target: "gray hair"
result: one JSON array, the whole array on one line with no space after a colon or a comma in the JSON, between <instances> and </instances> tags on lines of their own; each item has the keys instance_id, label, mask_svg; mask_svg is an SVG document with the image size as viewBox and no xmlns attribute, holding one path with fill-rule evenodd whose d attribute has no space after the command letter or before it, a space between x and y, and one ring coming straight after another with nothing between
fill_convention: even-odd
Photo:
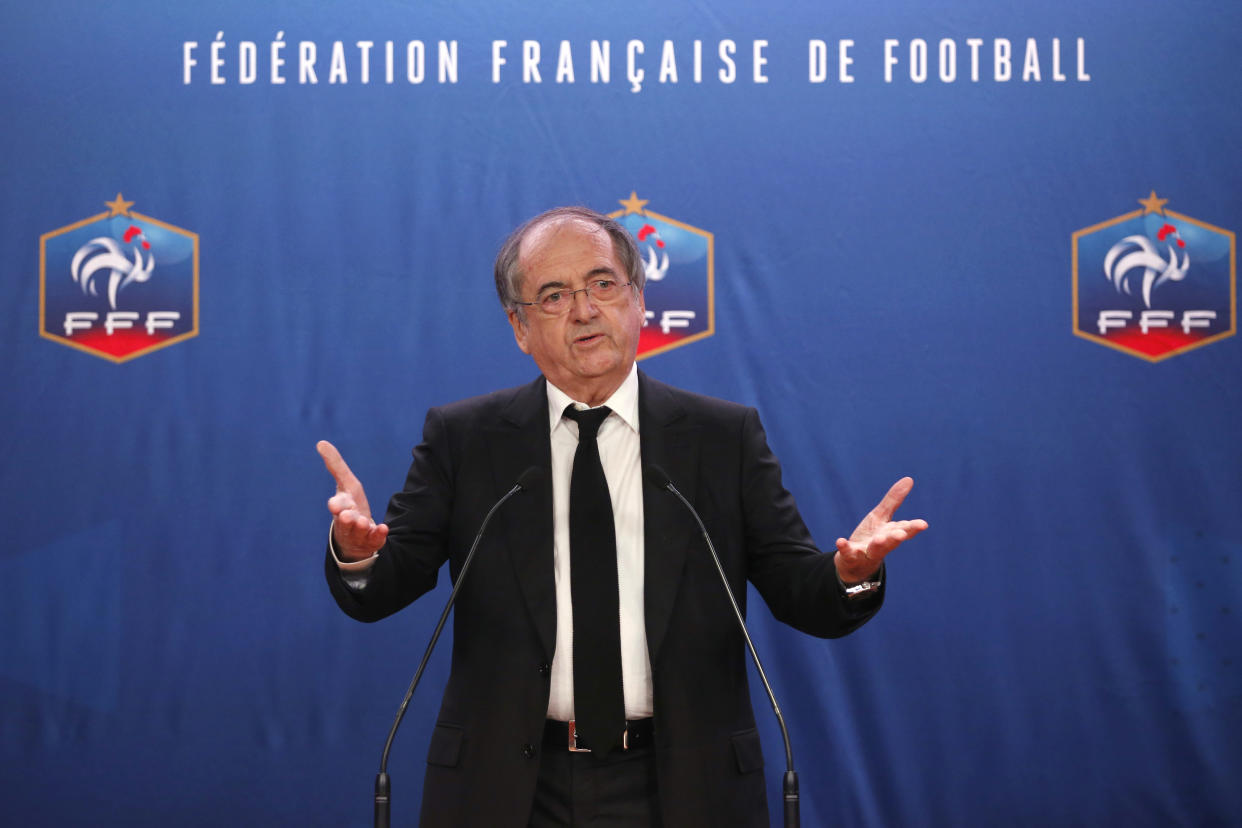
<instances>
[{"instance_id":1,"label":"gray hair","mask_svg":"<svg viewBox=\"0 0 1242 828\"><path fill-rule=\"evenodd\" d=\"M519 256L522 243L529 233L545 223L562 219L574 219L582 221L604 230L611 237L613 249L629 280L640 291L644 288L646 274L641 254L631 234L615 220L586 207L573 206L553 208L527 221L511 233L502 246L497 256L494 267L495 285L500 302L506 311L515 310L520 314L523 308L515 303L520 299L518 291L524 276L520 269Z\"/></svg>"}]
</instances>

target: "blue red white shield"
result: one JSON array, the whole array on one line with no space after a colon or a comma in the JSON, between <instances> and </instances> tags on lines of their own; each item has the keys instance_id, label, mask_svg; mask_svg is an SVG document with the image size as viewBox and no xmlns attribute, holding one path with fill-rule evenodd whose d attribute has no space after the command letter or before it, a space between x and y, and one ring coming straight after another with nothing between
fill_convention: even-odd
<instances>
[{"instance_id":1,"label":"blue red white shield","mask_svg":"<svg viewBox=\"0 0 1242 828\"><path fill-rule=\"evenodd\" d=\"M634 236L643 257L646 279L644 294L647 318L640 335L638 358L648 357L711 336L714 332L714 239L711 233L672 218L645 209L646 202L632 193L630 198L620 202L626 209L609 214Z\"/></svg>"},{"instance_id":2,"label":"blue red white shield","mask_svg":"<svg viewBox=\"0 0 1242 828\"><path fill-rule=\"evenodd\" d=\"M114 362L123 362L194 336L198 331L198 235L151 217L131 211L119 192L115 201L107 203L110 210L44 234L40 240L40 333L43 337Z\"/></svg>"},{"instance_id":3,"label":"blue red white shield","mask_svg":"<svg viewBox=\"0 0 1242 828\"><path fill-rule=\"evenodd\" d=\"M1153 193L1139 202L1145 207L1073 233L1074 332L1079 336L1153 362L1232 336L1236 328L1236 234L1178 212L1162 209L1166 201Z\"/></svg>"}]
</instances>

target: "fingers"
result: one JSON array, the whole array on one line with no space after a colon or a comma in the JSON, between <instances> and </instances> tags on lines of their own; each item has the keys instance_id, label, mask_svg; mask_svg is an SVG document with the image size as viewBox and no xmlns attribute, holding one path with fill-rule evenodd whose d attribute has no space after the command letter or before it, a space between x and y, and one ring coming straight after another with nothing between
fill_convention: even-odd
<instances>
[{"instance_id":1,"label":"fingers","mask_svg":"<svg viewBox=\"0 0 1242 828\"><path fill-rule=\"evenodd\" d=\"M913 487L913 480L909 477L903 477L892 486L877 506L868 514L854 531L850 539L838 538L836 542L837 553L835 557L838 572L846 582L863 580L876 572L884 558L901 544L928 528L927 521L920 519L891 521L892 515L903 502Z\"/></svg>"},{"instance_id":2,"label":"fingers","mask_svg":"<svg viewBox=\"0 0 1242 828\"><path fill-rule=\"evenodd\" d=\"M883 554L871 551L865 545L852 542L839 537L836 542L837 551L834 560L838 575L845 583L858 583L872 577L878 570L883 559Z\"/></svg>"},{"instance_id":3,"label":"fingers","mask_svg":"<svg viewBox=\"0 0 1242 828\"><path fill-rule=\"evenodd\" d=\"M926 521L921 519L890 522L879 528L870 539L867 545L867 550L873 559L878 555L882 558L898 546L926 529L928 525Z\"/></svg>"},{"instance_id":4,"label":"fingers","mask_svg":"<svg viewBox=\"0 0 1242 828\"><path fill-rule=\"evenodd\" d=\"M907 476L900 479L893 485L872 512L879 520L888 521L900 506L913 487L913 479Z\"/></svg>"},{"instance_id":5,"label":"fingers","mask_svg":"<svg viewBox=\"0 0 1242 828\"><path fill-rule=\"evenodd\" d=\"M326 440L320 440L315 447L322 458L327 469L336 482L338 491L343 491L360 484L334 445Z\"/></svg>"},{"instance_id":6,"label":"fingers","mask_svg":"<svg viewBox=\"0 0 1242 828\"><path fill-rule=\"evenodd\" d=\"M358 504L348 492L338 492L328 500L328 507L338 525L353 530L368 531L376 526L366 504Z\"/></svg>"},{"instance_id":7,"label":"fingers","mask_svg":"<svg viewBox=\"0 0 1242 828\"><path fill-rule=\"evenodd\" d=\"M838 538L836 542L837 551L847 564L855 568L875 569L882 560L887 551L869 543L859 543L842 538Z\"/></svg>"},{"instance_id":8,"label":"fingers","mask_svg":"<svg viewBox=\"0 0 1242 828\"><path fill-rule=\"evenodd\" d=\"M342 560L354 561L368 558L385 544L389 529L386 524L376 524L373 520L365 494L360 483L347 465L334 445L325 440L317 443L316 448L336 483L336 492L328 501L327 505L334 519L332 531L335 545Z\"/></svg>"},{"instance_id":9,"label":"fingers","mask_svg":"<svg viewBox=\"0 0 1242 828\"><path fill-rule=\"evenodd\" d=\"M352 508L346 508L337 513L334 509L333 537L341 558L345 560L359 560L369 557L384 545L388 534L388 526L384 524L376 525L370 517Z\"/></svg>"},{"instance_id":10,"label":"fingers","mask_svg":"<svg viewBox=\"0 0 1242 828\"><path fill-rule=\"evenodd\" d=\"M347 511L362 513L361 510L352 496L348 492L338 491L328 500L327 505L334 518L340 519L343 513Z\"/></svg>"},{"instance_id":11,"label":"fingers","mask_svg":"<svg viewBox=\"0 0 1242 828\"><path fill-rule=\"evenodd\" d=\"M835 545L838 552L846 565L852 569L874 569L884 558L901 544L928 528L927 521L920 519L887 522L878 527L869 537L850 540L838 538Z\"/></svg>"},{"instance_id":12,"label":"fingers","mask_svg":"<svg viewBox=\"0 0 1242 828\"><path fill-rule=\"evenodd\" d=\"M865 547L858 544L854 544L843 538L838 538L835 544L838 555L838 560L852 566L857 566L861 560L865 560L863 554Z\"/></svg>"},{"instance_id":13,"label":"fingers","mask_svg":"<svg viewBox=\"0 0 1242 828\"><path fill-rule=\"evenodd\" d=\"M900 528L892 527L876 533L869 542L867 549L868 556L873 559L881 559L910 537L906 531Z\"/></svg>"},{"instance_id":14,"label":"fingers","mask_svg":"<svg viewBox=\"0 0 1242 828\"><path fill-rule=\"evenodd\" d=\"M320 440L316 447L324 462L325 466L332 475L336 483L337 495L348 494L350 501L341 501L334 509L334 500L329 500L329 507L335 517L342 510L353 508L370 518L371 514L368 501L361 483L347 465L334 445L326 440Z\"/></svg>"},{"instance_id":15,"label":"fingers","mask_svg":"<svg viewBox=\"0 0 1242 828\"><path fill-rule=\"evenodd\" d=\"M368 539L368 546L376 550L380 548L385 544L389 529L388 524L378 524L372 529Z\"/></svg>"}]
</instances>

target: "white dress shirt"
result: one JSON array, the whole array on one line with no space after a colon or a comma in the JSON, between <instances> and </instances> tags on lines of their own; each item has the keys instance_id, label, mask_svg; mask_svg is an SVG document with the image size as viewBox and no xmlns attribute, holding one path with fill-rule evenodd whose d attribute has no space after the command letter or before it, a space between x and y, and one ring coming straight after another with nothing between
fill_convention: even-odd
<instances>
[{"instance_id":1,"label":"white dress shirt","mask_svg":"<svg viewBox=\"0 0 1242 828\"><path fill-rule=\"evenodd\" d=\"M637 367L605 403L612 411L599 428L597 443L612 502L616 540L623 686L626 719L637 719L653 715L653 691L645 628L644 593L644 534ZM572 403L579 409L588 409L548 382L554 531L554 564L557 611L556 647L552 663L548 718L564 721L574 718L573 695L573 612L571 589L569 534L569 494L574 456L578 445L578 424L562 415L566 407Z\"/></svg>"}]
</instances>

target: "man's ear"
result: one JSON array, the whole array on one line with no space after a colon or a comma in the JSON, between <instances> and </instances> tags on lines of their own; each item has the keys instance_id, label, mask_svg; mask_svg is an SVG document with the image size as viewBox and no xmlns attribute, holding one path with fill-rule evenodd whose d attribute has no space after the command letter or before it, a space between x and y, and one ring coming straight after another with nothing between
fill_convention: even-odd
<instances>
[{"instance_id":1,"label":"man's ear","mask_svg":"<svg viewBox=\"0 0 1242 828\"><path fill-rule=\"evenodd\" d=\"M520 350L526 354L531 354L527 342L528 331L524 317L521 311L514 309L509 309L507 313L509 321L513 329L515 340Z\"/></svg>"}]
</instances>

